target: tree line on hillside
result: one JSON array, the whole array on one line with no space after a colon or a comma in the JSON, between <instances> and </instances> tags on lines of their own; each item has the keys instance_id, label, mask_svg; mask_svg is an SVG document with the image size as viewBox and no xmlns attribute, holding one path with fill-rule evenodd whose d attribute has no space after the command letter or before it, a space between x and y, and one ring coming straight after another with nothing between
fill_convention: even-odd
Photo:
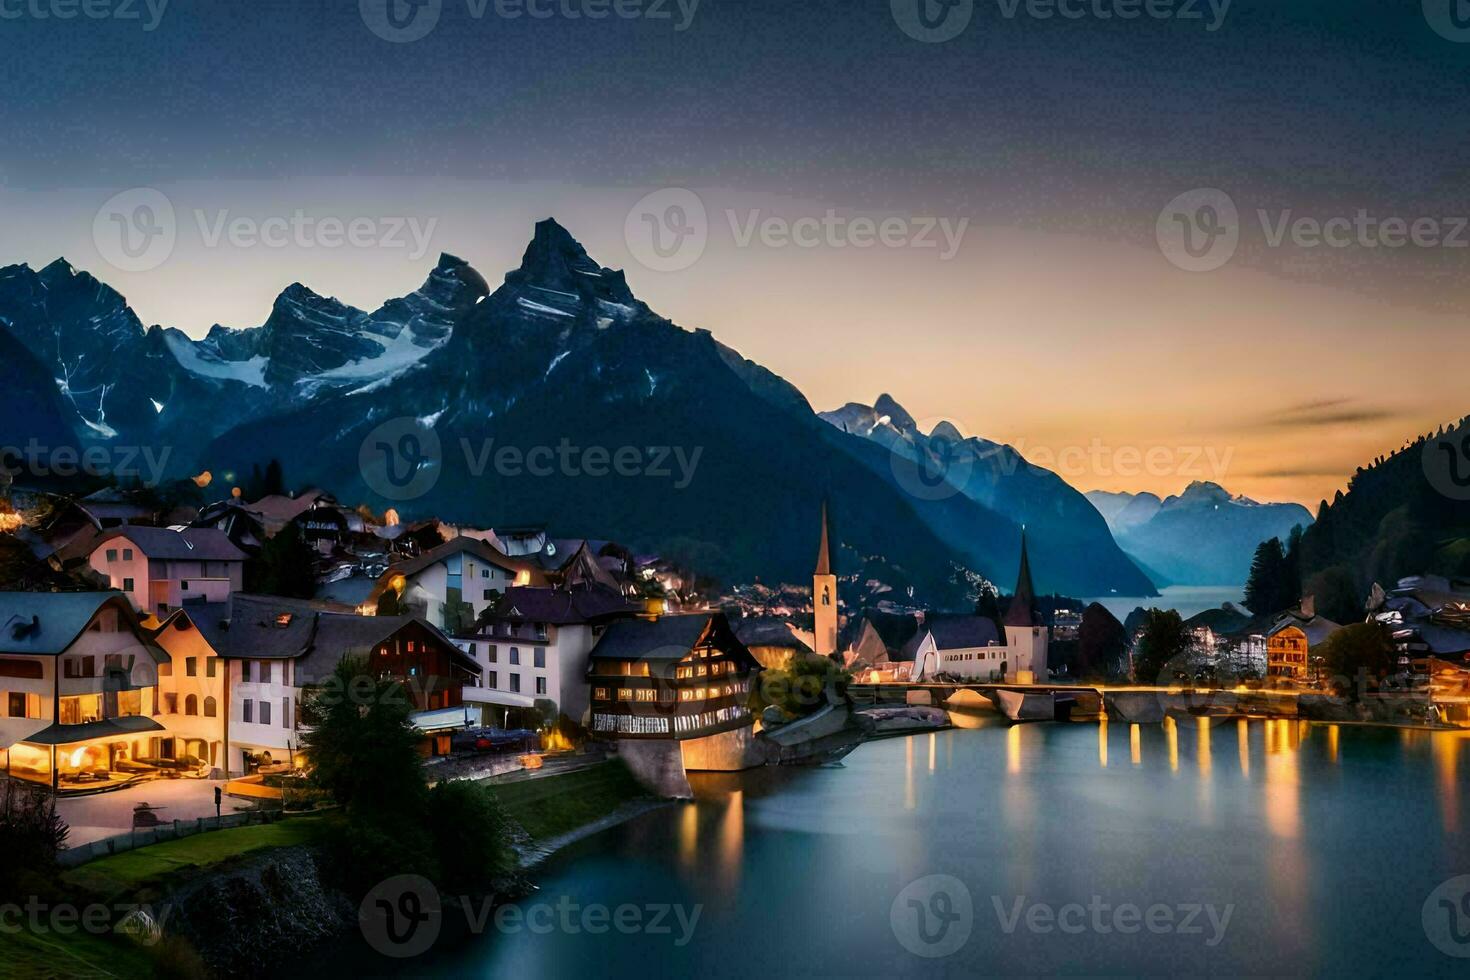
<instances>
[{"instance_id":1,"label":"tree line on hillside","mask_svg":"<svg viewBox=\"0 0 1470 980\"><path fill-rule=\"evenodd\" d=\"M1470 469L1470 420L1470 415L1449 427L1416 438L1394 453L1376 458L1370 466L1356 470L1345 492L1339 491L1331 502L1321 501L1315 523L1285 542L1276 537L1257 546L1244 603L1257 616L1294 608L1304 595L1315 595L1317 611L1329 619L1345 624L1362 618L1365 599L1374 583L1389 585L1406 576L1421 574L1470 577L1470 488L1460 493L1461 469Z\"/></svg>"}]
</instances>

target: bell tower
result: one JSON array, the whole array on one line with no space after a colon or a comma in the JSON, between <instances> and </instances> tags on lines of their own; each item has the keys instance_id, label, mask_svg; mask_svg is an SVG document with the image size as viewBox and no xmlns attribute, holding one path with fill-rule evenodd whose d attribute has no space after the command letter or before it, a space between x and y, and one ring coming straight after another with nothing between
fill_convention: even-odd
<instances>
[{"instance_id":1,"label":"bell tower","mask_svg":"<svg viewBox=\"0 0 1470 980\"><path fill-rule=\"evenodd\" d=\"M1035 591L1030 566L1024 525L1021 530L1020 565L1017 584L1004 620L1005 631L1008 650L1007 665L1007 683L1046 683L1048 679L1048 661L1049 631L1037 613Z\"/></svg>"},{"instance_id":2,"label":"bell tower","mask_svg":"<svg viewBox=\"0 0 1470 980\"><path fill-rule=\"evenodd\" d=\"M825 499L822 504L819 548L813 578L814 635L815 653L820 656L834 656L837 652L837 629L838 625L837 594L837 580L831 565L827 504Z\"/></svg>"}]
</instances>

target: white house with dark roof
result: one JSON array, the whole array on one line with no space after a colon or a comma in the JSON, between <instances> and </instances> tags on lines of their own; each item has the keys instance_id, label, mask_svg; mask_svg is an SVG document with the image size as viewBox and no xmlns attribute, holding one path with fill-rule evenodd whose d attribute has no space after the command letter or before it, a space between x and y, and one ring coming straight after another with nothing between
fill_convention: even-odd
<instances>
[{"instance_id":1,"label":"white house with dark roof","mask_svg":"<svg viewBox=\"0 0 1470 980\"><path fill-rule=\"evenodd\" d=\"M1000 680L1008 666L1007 659L1011 649L1002 642L994 620L976 615L932 615L927 617L916 638L911 677L915 681L932 679L941 673L985 681Z\"/></svg>"},{"instance_id":2,"label":"white house with dark roof","mask_svg":"<svg viewBox=\"0 0 1470 980\"><path fill-rule=\"evenodd\" d=\"M236 593L227 603L191 604L170 614L155 631L156 642L170 657L159 678L161 721L181 739L180 749L209 760L233 776L268 765L299 760L299 710L303 689L326 682L344 656L364 659L373 673L402 681L419 716L437 715L463 706L463 689L476 684L480 668L441 632L415 616L362 616L329 610L311 601Z\"/></svg>"},{"instance_id":3,"label":"white house with dark roof","mask_svg":"<svg viewBox=\"0 0 1470 980\"><path fill-rule=\"evenodd\" d=\"M491 725L504 718L506 707L533 707L537 698L554 701L560 713L585 726L590 723L588 690L585 677L590 652L609 624L638 615L643 607L629 603L618 591L594 586L570 588L512 587L479 618L474 634L457 636L453 642L476 659L482 669L477 685L463 689L466 705L480 708L482 724Z\"/></svg>"},{"instance_id":4,"label":"white house with dark roof","mask_svg":"<svg viewBox=\"0 0 1470 980\"><path fill-rule=\"evenodd\" d=\"M941 673L969 680L1002 681L1016 685L1048 681L1048 654L1050 631L1036 611L1035 593L1023 530L1021 538L1020 563L1017 585L1006 612L1002 638L989 618L973 615L928 615L911 643L913 666L909 676L911 681L932 680Z\"/></svg>"},{"instance_id":5,"label":"white house with dark roof","mask_svg":"<svg viewBox=\"0 0 1470 980\"><path fill-rule=\"evenodd\" d=\"M367 612L371 612L385 593L391 591L397 595L400 608L414 611L435 627L454 635L473 630L473 625L497 597L513 586L545 585L545 577L538 567L524 559L508 556L490 543L475 537L460 536L437 546L414 558L393 564L380 578L365 604Z\"/></svg>"},{"instance_id":6,"label":"white house with dark roof","mask_svg":"<svg viewBox=\"0 0 1470 980\"><path fill-rule=\"evenodd\" d=\"M214 528L187 528L180 530L139 525L114 528L101 534L89 544L89 566L108 579L111 586L127 595L138 611L160 617L190 601L221 602L243 587L245 555L224 532Z\"/></svg>"},{"instance_id":7,"label":"white house with dark roof","mask_svg":"<svg viewBox=\"0 0 1470 980\"><path fill-rule=\"evenodd\" d=\"M158 666L166 658L141 628L126 598L117 592L41 593L0 592L0 753L8 776L45 785L63 792L91 792L129 782L152 769L145 760L152 756L164 727L154 719Z\"/></svg>"}]
</instances>

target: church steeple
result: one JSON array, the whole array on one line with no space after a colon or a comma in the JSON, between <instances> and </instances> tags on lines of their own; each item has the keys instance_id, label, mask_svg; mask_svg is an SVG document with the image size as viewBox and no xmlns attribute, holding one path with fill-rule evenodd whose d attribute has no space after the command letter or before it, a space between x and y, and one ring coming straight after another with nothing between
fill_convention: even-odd
<instances>
[{"instance_id":1,"label":"church steeple","mask_svg":"<svg viewBox=\"0 0 1470 980\"><path fill-rule=\"evenodd\" d=\"M822 503L819 547L813 577L814 653L823 656L831 656L837 653L838 612L837 607L837 579L832 570L827 505L825 498Z\"/></svg>"},{"instance_id":2,"label":"church steeple","mask_svg":"<svg viewBox=\"0 0 1470 980\"><path fill-rule=\"evenodd\" d=\"M1035 609L1035 591L1032 579L1026 542L1025 529L1023 525L1021 533L1020 562L1017 584L1005 618L1005 625L1009 627L1030 628L1038 625Z\"/></svg>"},{"instance_id":3,"label":"church steeple","mask_svg":"<svg viewBox=\"0 0 1470 980\"><path fill-rule=\"evenodd\" d=\"M831 566L827 506L825 497L821 505L821 517L819 549L814 574L820 576L832 575Z\"/></svg>"}]
</instances>

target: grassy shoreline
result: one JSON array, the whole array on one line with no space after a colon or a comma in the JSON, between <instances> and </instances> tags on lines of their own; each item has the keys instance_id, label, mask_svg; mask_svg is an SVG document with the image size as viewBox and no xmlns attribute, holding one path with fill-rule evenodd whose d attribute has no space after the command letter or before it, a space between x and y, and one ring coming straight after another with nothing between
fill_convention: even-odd
<instances>
[{"instance_id":1,"label":"grassy shoreline","mask_svg":"<svg viewBox=\"0 0 1470 980\"><path fill-rule=\"evenodd\" d=\"M58 874L54 880L58 892L71 904L138 902L156 900L181 881L234 865L239 859L274 849L317 844L345 821L338 813L289 817L272 823L208 832L104 857ZM527 778L482 780L476 784L501 805L527 838L517 849L525 866L533 865L573 841L661 804L643 788L621 762L614 760L567 772ZM0 962L6 963L6 976L44 979L69 977L130 978L156 975L154 953L120 936L76 931L66 934L39 934L23 930L0 933Z\"/></svg>"},{"instance_id":2,"label":"grassy shoreline","mask_svg":"<svg viewBox=\"0 0 1470 980\"><path fill-rule=\"evenodd\" d=\"M505 780L495 776L479 783L525 831L533 842L540 843L575 831L585 826L606 819L627 804L654 799L636 780L622 762L611 760L582 769L540 777Z\"/></svg>"}]
</instances>

